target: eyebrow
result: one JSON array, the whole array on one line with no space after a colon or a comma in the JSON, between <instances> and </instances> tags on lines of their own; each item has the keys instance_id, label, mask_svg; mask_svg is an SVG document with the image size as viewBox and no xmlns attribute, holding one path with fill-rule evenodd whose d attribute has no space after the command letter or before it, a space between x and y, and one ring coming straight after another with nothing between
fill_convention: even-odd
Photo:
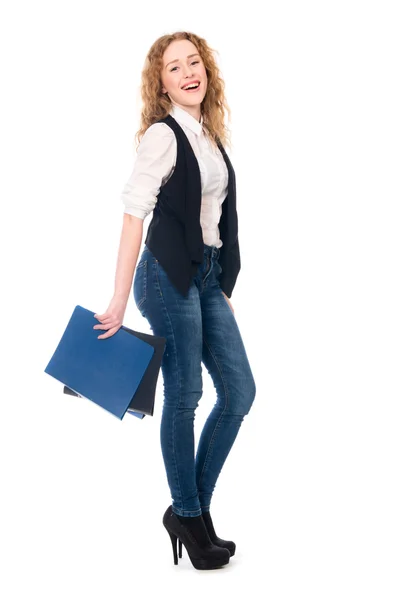
<instances>
[{"instance_id":1,"label":"eyebrow","mask_svg":"<svg viewBox=\"0 0 400 600\"><path fill-rule=\"evenodd\" d=\"M171 64L179 61L179 59L175 59L175 60L169 62L165 67L166 68ZM197 53L193 53L195 54L188 55L187 58L188 59L194 56L199 56L199 54Z\"/></svg>"}]
</instances>

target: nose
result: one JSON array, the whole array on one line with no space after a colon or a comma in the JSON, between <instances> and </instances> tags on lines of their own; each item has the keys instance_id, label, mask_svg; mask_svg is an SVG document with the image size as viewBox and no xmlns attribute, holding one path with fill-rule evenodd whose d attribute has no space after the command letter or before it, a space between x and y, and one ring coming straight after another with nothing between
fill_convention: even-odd
<instances>
[{"instance_id":1,"label":"nose","mask_svg":"<svg viewBox=\"0 0 400 600\"><path fill-rule=\"evenodd\" d=\"M191 67L192 66L185 66L184 69L184 77L186 78L190 78L192 75L193 71Z\"/></svg>"}]
</instances>

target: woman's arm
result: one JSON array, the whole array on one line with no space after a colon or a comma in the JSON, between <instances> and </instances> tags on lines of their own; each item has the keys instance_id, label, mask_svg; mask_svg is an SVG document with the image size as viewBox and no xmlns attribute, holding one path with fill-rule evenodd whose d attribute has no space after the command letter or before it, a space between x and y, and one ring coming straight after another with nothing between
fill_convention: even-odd
<instances>
[{"instance_id":1,"label":"woman's arm","mask_svg":"<svg viewBox=\"0 0 400 600\"><path fill-rule=\"evenodd\" d=\"M134 271L136 266L141 245L143 233L143 219L126 213L124 213L116 269L114 291L114 297L119 299L127 304L132 284Z\"/></svg>"},{"instance_id":2,"label":"woman's arm","mask_svg":"<svg viewBox=\"0 0 400 600\"><path fill-rule=\"evenodd\" d=\"M143 219L124 213L123 218L123 222L120 240L115 278L114 293L106 312L102 315L94 314L95 318L102 323L93 326L94 329L108 330L103 334L98 336L98 339L104 339L113 335L119 330L122 325L133 280L133 276L137 261L143 234Z\"/></svg>"},{"instance_id":3,"label":"woman's arm","mask_svg":"<svg viewBox=\"0 0 400 600\"><path fill-rule=\"evenodd\" d=\"M137 156L132 173L125 187L121 196L124 206L123 221L115 276L114 293L106 313L94 315L100 324L94 325L94 329L108 330L101 335L97 339L105 339L115 334L122 325L132 285L134 273L142 241L144 220L154 208L161 185L170 175L176 162L177 147L175 135L169 126L164 123L155 123L147 129L139 145Z\"/></svg>"}]
</instances>

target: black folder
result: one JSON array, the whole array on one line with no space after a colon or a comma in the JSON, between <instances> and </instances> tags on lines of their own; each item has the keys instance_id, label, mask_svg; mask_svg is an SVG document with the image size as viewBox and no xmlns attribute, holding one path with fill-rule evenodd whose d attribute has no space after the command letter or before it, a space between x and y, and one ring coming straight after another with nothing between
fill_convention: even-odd
<instances>
[{"instance_id":1,"label":"black folder","mask_svg":"<svg viewBox=\"0 0 400 600\"><path fill-rule=\"evenodd\" d=\"M141 419L146 415L153 416L156 386L166 342L166 338L135 331L123 325L114 335L104 339L97 339L104 331L92 327L100 322L94 317L94 312L77 305L74 310L65 330L53 355L44 371L64 384L64 393L88 399L122 420L126 412Z\"/></svg>"}]
</instances>

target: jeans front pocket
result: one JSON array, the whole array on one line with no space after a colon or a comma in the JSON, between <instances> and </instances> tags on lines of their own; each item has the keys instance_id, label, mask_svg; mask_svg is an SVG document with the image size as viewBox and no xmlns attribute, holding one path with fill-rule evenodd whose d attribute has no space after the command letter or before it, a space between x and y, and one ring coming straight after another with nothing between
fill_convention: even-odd
<instances>
[{"instance_id":1,"label":"jeans front pocket","mask_svg":"<svg viewBox=\"0 0 400 600\"><path fill-rule=\"evenodd\" d=\"M137 265L135 273L133 288L133 293L135 302L138 309L140 309L146 299L147 295L147 279L148 263L147 259L145 259L140 261Z\"/></svg>"}]
</instances>

